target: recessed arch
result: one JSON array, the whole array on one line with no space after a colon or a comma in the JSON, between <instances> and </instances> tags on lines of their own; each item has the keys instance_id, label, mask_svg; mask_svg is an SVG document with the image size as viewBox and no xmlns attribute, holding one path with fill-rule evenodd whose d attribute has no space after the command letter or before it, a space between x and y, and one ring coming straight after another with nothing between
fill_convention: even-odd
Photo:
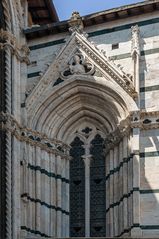
<instances>
[{"instance_id":1,"label":"recessed arch","mask_svg":"<svg viewBox=\"0 0 159 239\"><path fill-rule=\"evenodd\" d=\"M70 131L71 127L73 129L73 124L76 124L77 120L81 118L85 118L96 121L98 125L100 124L105 126L105 131L113 131L120 122L128 116L131 111L138 110L135 101L120 87L114 82L108 82L105 78L85 77L77 77L72 77L68 80L53 89L48 89L43 96L43 98L37 105L32 115L28 115L29 125L30 128L34 129L46 134L50 138L57 138L61 140L64 138L66 138L64 134Z\"/></svg>"},{"instance_id":2,"label":"recessed arch","mask_svg":"<svg viewBox=\"0 0 159 239\"><path fill-rule=\"evenodd\" d=\"M106 236L106 217L97 218L97 224L94 216L92 216L94 204L96 205L97 213L102 210L106 211L106 189L105 178L106 174L105 145L105 140L108 136L108 142L111 143L111 137L109 142L109 137L113 136L115 132L119 132L120 127L129 117L130 113L137 110L137 106L133 98L122 88L118 84L103 77L81 76L74 75L60 84L54 87L51 84L43 94L39 101L35 101L31 107L28 106L28 126L34 130L44 133L48 138L55 139L62 141L71 147L70 153L73 158L69 163L69 168L70 172L69 176L70 184L70 236ZM72 217L72 215L80 214L80 205L77 210L72 206L75 204L74 195L78 193L80 198L82 197L82 203L84 206L80 220L75 217ZM103 206L96 204L96 196L99 190L94 191L95 185L97 190L98 188L98 182L101 181L101 175L97 174L95 179L94 175L99 168L102 173L102 182L100 194L103 199L101 202ZM75 175L81 166L75 168L76 162L83 164L79 178ZM80 179L82 187L76 193L75 185ZM98 134L103 139L102 144L98 145L97 138ZM89 133L83 133L84 128L89 128L93 131ZM74 144L77 138L79 142L82 141L82 147L79 143L75 148ZM97 152L101 149L99 154L91 150L92 146ZM90 206L90 197L93 203ZM83 150L82 156L80 154L81 150ZM95 219L90 220L90 216L93 218ZM114 139L119 136L115 135Z\"/></svg>"}]
</instances>

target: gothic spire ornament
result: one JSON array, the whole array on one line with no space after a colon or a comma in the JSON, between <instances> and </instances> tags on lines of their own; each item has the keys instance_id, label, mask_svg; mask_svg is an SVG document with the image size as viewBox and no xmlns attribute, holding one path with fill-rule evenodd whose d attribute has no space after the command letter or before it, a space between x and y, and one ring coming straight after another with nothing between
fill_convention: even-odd
<instances>
[{"instance_id":1,"label":"gothic spire ornament","mask_svg":"<svg viewBox=\"0 0 159 239\"><path fill-rule=\"evenodd\" d=\"M83 28L84 28L81 16L80 16L79 12L75 12L77 11L73 12L71 18L69 22L69 27L70 25L69 31L72 33L76 31L79 33L83 33Z\"/></svg>"},{"instance_id":2,"label":"gothic spire ornament","mask_svg":"<svg viewBox=\"0 0 159 239\"><path fill-rule=\"evenodd\" d=\"M140 55L140 40L139 42L140 35L139 37L140 31L138 25L135 25L131 27L132 37L132 47L131 54L133 57L135 53L136 54Z\"/></svg>"},{"instance_id":3,"label":"gothic spire ornament","mask_svg":"<svg viewBox=\"0 0 159 239\"><path fill-rule=\"evenodd\" d=\"M133 77L134 81L134 85L137 92L139 93L139 75L140 59L140 30L138 26L139 25L135 25L131 27L132 33L132 45L131 54L134 66L134 75Z\"/></svg>"}]
</instances>

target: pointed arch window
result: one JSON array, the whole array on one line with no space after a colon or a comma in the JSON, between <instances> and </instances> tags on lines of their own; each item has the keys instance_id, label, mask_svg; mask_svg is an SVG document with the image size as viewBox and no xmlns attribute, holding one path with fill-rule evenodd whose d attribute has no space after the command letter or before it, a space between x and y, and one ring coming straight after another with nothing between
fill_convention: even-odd
<instances>
[{"instance_id":1,"label":"pointed arch window","mask_svg":"<svg viewBox=\"0 0 159 239\"><path fill-rule=\"evenodd\" d=\"M70 237L102 237L106 236L105 225L106 225L105 218L106 203L105 202L106 195L105 178L105 168L104 145L104 140L103 136L97 129L95 130L87 126L80 131L76 131L77 137L76 135L74 139L71 144L70 154L72 158L70 162Z\"/></svg>"},{"instance_id":2,"label":"pointed arch window","mask_svg":"<svg viewBox=\"0 0 159 239\"><path fill-rule=\"evenodd\" d=\"M73 237L84 237L85 235L85 172L84 161L82 158L85 152L84 148L84 144L80 139L79 137L75 137L74 141L71 143L71 147L70 154L72 156L73 160L71 160L70 165L70 236Z\"/></svg>"}]
</instances>

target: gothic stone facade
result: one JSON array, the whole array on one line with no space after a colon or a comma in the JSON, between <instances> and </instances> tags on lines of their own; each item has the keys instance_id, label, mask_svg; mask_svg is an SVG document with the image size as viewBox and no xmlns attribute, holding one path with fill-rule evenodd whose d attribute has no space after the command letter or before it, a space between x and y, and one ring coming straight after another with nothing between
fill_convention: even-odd
<instances>
[{"instance_id":1,"label":"gothic stone facade","mask_svg":"<svg viewBox=\"0 0 159 239\"><path fill-rule=\"evenodd\" d=\"M159 82L159 0L152 0L99 13L81 18L78 12L74 12L70 20L60 23L28 28L27 23L27 1L14 0L1 0L0 5L0 156L0 205L1 209L0 220L0 239L6 239L66 237L159 237Z\"/></svg>"}]
</instances>

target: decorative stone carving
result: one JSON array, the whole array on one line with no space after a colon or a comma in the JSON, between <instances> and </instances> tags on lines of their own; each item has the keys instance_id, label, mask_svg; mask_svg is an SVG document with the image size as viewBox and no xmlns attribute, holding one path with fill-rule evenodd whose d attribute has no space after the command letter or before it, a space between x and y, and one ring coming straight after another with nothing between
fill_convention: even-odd
<instances>
[{"instance_id":1,"label":"decorative stone carving","mask_svg":"<svg viewBox=\"0 0 159 239\"><path fill-rule=\"evenodd\" d=\"M112 147L113 149L115 145L119 144L119 143L124 136L129 135L131 129L130 124L130 118L129 116L124 120L122 120L116 129L112 132L107 135L105 141L105 153L109 152L109 151Z\"/></svg>"},{"instance_id":2,"label":"decorative stone carving","mask_svg":"<svg viewBox=\"0 0 159 239\"><path fill-rule=\"evenodd\" d=\"M140 46L139 37L140 31L138 25L133 26L131 27L132 35L132 46L131 53L132 57L136 54L140 55Z\"/></svg>"},{"instance_id":3,"label":"decorative stone carving","mask_svg":"<svg viewBox=\"0 0 159 239\"><path fill-rule=\"evenodd\" d=\"M68 63L68 67L62 74L63 77L68 77L70 75L75 75L73 74L82 75L90 75L94 73L94 67L92 63L88 63L85 58L81 53L75 53L71 58L69 62Z\"/></svg>"},{"instance_id":4,"label":"decorative stone carving","mask_svg":"<svg viewBox=\"0 0 159 239\"><path fill-rule=\"evenodd\" d=\"M83 26L84 28L83 24L82 19L79 13L80 12L73 12L71 18L69 22L69 27L70 25L69 31L72 33L76 31L80 33L84 32L83 31Z\"/></svg>"},{"instance_id":5,"label":"decorative stone carving","mask_svg":"<svg viewBox=\"0 0 159 239\"><path fill-rule=\"evenodd\" d=\"M136 26L132 26L131 30L132 32L132 39L131 54L133 61L134 67L133 65L134 70L133 81L136 91L138 94L137 96L136 94L136 99L138 96L138 100L139 100L139 81L140 79L139 74L140 70L139 67L140 69L140 64L139 60L140 56L140 37L139 33L140 33L138 25L134 25ZM139 101L138 102L139 105Z\"/></svg>"},{"instance_id":6,"label":"decorative stone carving","mask_svg":"<svg viewBox=\"0 0 159 239\"><path fill-rule=\"evenodd\" d=\"M53 75L55 80L59 78L59 72L62 72L61 77L64 81L69 76L67 75L72 75L76 68L77 73L77 64L73 65L68 62L68 56L72 57L72 52L82 53L88 59L88 63L92 62L95 68L101 72L103 76L110 80L114 81L126 92L133 98L137 95L132 80L132 76L128 75L116 65L112 62L106 57L104 52L102 53L90 42L89 42L87 38L80 34L76 30L70 37L67 42L63 47L52 64L51 64L29 96L27 97L26 104L26 108L28 109L28 113L32 115L31 111L34 111L34 106L33 106L35 102L40 102L40 98L52 83ZM78 67L78 72L80 67L80 72L84 71L83 65L85 65L87 61L81 61L81 63ZM85 72L83 75L87 75ZM67 65L67 68L64 67ZM88 73L91 74L91 71ZM71 70L70 72L70 68L72 68Z\"/></svg>"},{"instance_id":7,"label":"decorative stone carving","mask_svg":"<svg viewBox=\"0 0 159 239\"><path fill-rule=\"evenodd\" d=\"M71 59L69 67L71 74L81 74L86 73L83 62L82 57L83 56L79 54L75 54Z\"/></svg>"},{"instance_id":8,"label":"decorative stone carving","mask_svg":"<svg viewBox=\"0 0 159 239\"><path fill-rule=\"evenodd\" d=\"M31 145L36 145L50 153L52 152L58 155L61 155L61 157L66 156L69 158L68 154L68 150L71 148L69 146L61 142L61 141L50 139L44 134L21 126L12 115L8 114L9 113L0 112L0 129L4 130L11 133L13 135L20 141L25 142Z\"/></svg>"},{"instance_id":9,"label":"decorative stone carving","mask_svg":"<svg viewBox=\"0 0 159 239\"><path fill-rule=\"evenodd\" d=\"M19 46L19 45L16 40L16 38L11 32L3 30L4 29L0 29L0 49L8 49L8 48L10 49L12 54L16 56L18 60L22 62L26 62L28 65L30 61L29 60L28 56L30 52L29 48L25 45Z\"/></svg>"},{"instance_id":10,"label":"decorative stone carving","mask_svg":"<svg viewBox=\"0 0 159 239\"><path fill-rule=\"evenodd\" d=\"M140 128L141 130L158 129L159 129L159 111L155 111L147 112L140 110L142 111L136 111L131 113L130 118L131 116L131 128Z\"/></svg>"}]
</instances>

